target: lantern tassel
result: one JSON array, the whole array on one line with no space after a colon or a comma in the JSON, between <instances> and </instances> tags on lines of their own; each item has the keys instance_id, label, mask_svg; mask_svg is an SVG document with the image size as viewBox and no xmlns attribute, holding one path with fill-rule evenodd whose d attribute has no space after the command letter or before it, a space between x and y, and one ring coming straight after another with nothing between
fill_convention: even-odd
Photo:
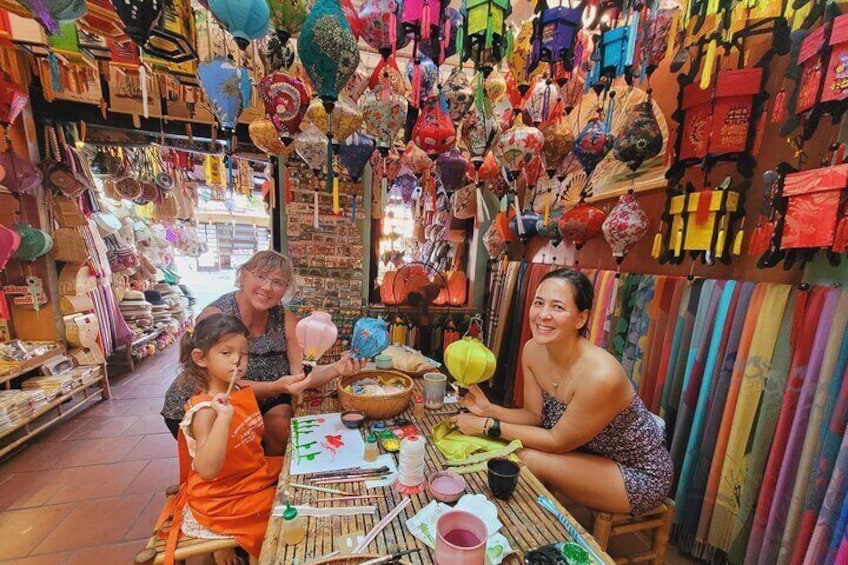
<instances>
[{"instance_id":1,"label":"lantern tassel","mask_svg":"<svg viewBox=\"0 0 848 565\"><path fill-rule=\"evenodd\" d=\"M431 11L429 3L426 0L422 9L420 24L421 32L421 38L425 41L429 41L431 36L430 24L431 20Z\"/></svg>"},{"instance_id":2,"label":"lantern tassel","mask_svg":"<svg viewBox=\"0 0 848 565\"><path fill-rule=\"evenodd\" d=\"M313 226L316 230L320 228L319 219L319 202L318 191L313 192Z\"/></svg>"},{"instance_id":3,"label":"lantern tassel","mask_svg":"<svg viewBox=\"0 0 848 565\"><path fill-rule=\"evenodd\" d=\"M457 36L455 40L455 45L457 53L460 55L461 59L463 55L464 41L464 31L463 26L460 26L457 31Z\"/></svg>"},{"instance_id":4,"label":"lantern tassel","mask_svg":"<svg viewBox=\"0 0 848 565\"><path fill-rule=\"evenodd\" d=\"M787 105L787 97L785 88L781 88L775 97L774 106L772 110L771 121L772 124L780 124L786 119Z\"/></svg>"},{"instance_id":5,"label":"lantern tassel","mask_svg":"<svg viewBox=\"0 0 848 565\"><path fill-rule=\"evenodd\" d=\"M342 210L340 206L339 184L339 180L337 176L334 176L332 188L332 196L333 214L340 215Z\"/></svg>"},{"instance_id":6,"label":"lantern tassel","mask_svg":"<svg viewBox=\"0 0 848 565\"><path fill-rule=\"evenodd\" d=\"M659 260L663 252L663 235L659 230L655 235L652 248L651 255L654 259Z\"/></svg>"},{"instance_id":7,"label":"lantern tassel","mask_svg":"<svg viewBox=\"0 0 848 565\"><path fill-rule=\"evenodd\" d=\"M286 165L283 170L283 176L284 196L286 204L293 202L293 196L291 188L291 181L290 176L289 169Z\"/></svg>"},{"instance_id":8,"label":"lantern tassel","mask_svg":"<svg viewBox=\"0 0 848 565\"><path fill-rule=\"evenodd\" d=\"M543 216L543 225L547 226L549 224L550 214L550 193L549 191L545 193L544 213Z\"/></svg>"},{"instance_id":9,"label":"lantern tassel","mask_svg":"<svg viewBox=\"0 0 848 565\"><path fill-rule=\"evenodd\" d=\"M491 49L493 44L493 19L490 6L489 13L487 19L487 25L485 37L485 49Z\"/></svg>"},{"instance_id":10,"label":"lantern tassel","mask_svg":"<svg viewBox=\"0 0 848 565\"><path fill-rule=\"evenodd\" d=\"M521 214L520 206L517 193L514 196L513 206L516 214L516 223L518 230L518 236L524 236L525 232L522 219Z\"/></svg>"},{"instance_id":11,"label":"lantern tassel","mask_svg":"<svg viewBox=\"0 0 848 565\"><path fill-rule=\"evenodd\" d=\"M412 90L411 101L413 107L418 108L420 104L420 94L422 75L421 76L420 60L416 59L414 63L412 77Z\"/></svg>"},{"instance_id":12,"label":"lantern tassel","mask_svg":"<svg viewBox=\"0 0 848 565\"><path fill-rule=\"evenodd\" d=\"M332 137L330 137L327 148L327 192L333 192L333 183L335 178L333 153L332 146Z\"/></svg>"},{"instance_id":13,"label":"lantern tassel","mask_svg":"<svg viewBox=\"0 0 848 565\"><path fill-rule=\"evenodd\" d=\"M389 22L388 39L391 46L392 54L393 56L396 55L397 47L397 20L396 15L393 11L390 16Z\"/></svg>"},{"instance_id":14,"label":"lantern tassel","mask_svg":"<svg viewBox=\"0 0 848 565\"><path fill-rule=\"evenodd\" d=\"M380 210L383 211L386 203L388 186L388 180L384 173L381 182L381 197L379 205Z\"/></svg>"},{"instance_id":15,"label":"lantern tassel","mask_svg":"<svg viewBox=\"0 0 848 565\"><path fill-rule=\"evenodd\" d=\"M139 81L141 89L143 110L143 115L146 119L149 118L149 99L147 75L146 65L142 63L139 69Z\"/></svg>"},{"instance_id":16,"label":"lantern tassel","mask_svg":"<svg viewBox=\"0 0 848 565\"><path fill-rule=\"evenodd\" d=\"M737 256L741 255L743 238L744 238L744 219L743 219L738 231L735 234L732 246L732 254Z\"/></svg>"},{"instance_id":17,"label":"lantern tassel","mask_svg":"<svg viewBox=\"0 0 848 565\"><path fill-rule=\"evenodd\" d=\"M674 243L673 247L674 251L674 257L680 257L682 253L683 249L683 232L682 228L679 228L676 233L674 237Z\"/></svg>"},{"instance_id":18,"label":"lantern tassel","mask_svg":"<svg viewBox=\"0 0 848 565\"><path fill-rule=\"evenodd\" d=\"M709 43L705 57L705 61L701 76L699 85L702 90L708 89L711 83L714 64L716 59L717 43L715 39L713 39Z\"/></svg>"}]
</instances>

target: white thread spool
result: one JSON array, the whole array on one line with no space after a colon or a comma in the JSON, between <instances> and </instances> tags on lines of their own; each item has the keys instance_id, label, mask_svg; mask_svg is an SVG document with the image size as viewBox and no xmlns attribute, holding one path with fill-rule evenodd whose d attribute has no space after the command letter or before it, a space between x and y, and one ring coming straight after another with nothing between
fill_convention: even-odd
<instances>
[{"instance_id":1,"label":"white thread spool","mask_svg":"<svg viewBox=\"0 0 848 565\"><path fill-rule=\"evenodd\" d=\"M397 487L401 492L410 493L419 491L424 487L425 477L425 444L426 440L420 436L411 436L401 440L398 470Z\"/></svg>"}]
</instances>

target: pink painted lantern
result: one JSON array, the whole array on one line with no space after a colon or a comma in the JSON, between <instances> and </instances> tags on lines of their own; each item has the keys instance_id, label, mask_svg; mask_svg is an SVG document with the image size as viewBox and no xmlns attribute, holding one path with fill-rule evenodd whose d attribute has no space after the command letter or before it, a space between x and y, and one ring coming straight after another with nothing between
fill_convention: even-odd
<instances>
[{"instance_id":1,"label":"pink painted lantern","mask_svg":"<svg viewBox=\"0 0 848 565\"><path fill-rule=\"evenodd\" d=\"M304 364L313 367L325 352L335 344L338 333L337 326L333 323L329 313L321 311L314 311L307 317L300 320L296 326L296 335L298 343L303 351Z\"/></svg>"}]
</instances>

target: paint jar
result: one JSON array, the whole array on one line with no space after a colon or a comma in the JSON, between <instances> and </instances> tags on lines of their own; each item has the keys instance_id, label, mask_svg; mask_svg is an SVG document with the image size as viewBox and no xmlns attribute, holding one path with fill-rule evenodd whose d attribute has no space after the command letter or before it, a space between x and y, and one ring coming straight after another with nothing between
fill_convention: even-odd
<instances>
[{"instance_id":1,"label":"paint jar","mask_svg":"<svg viewBox=\"0 0 848 565\"><path fill-rule=\"evenodd\" d=\"M379 448L377 444L377 439L376 435L372 433L367 438L363 457L366 462L372 462L376 461L379 454Z\"/></svg>"},{"instance_id":2,"label":"paint jar","mask_svg":"<svg viewBox=\"0 0 848 565\"><path fill-rule=\"evenodd\" d=\"M414 418L419 419L423 418L425 415L425 407L423 401L423 396L419 395L415 397L413 409L413 414Z\"/></svg>"},{"instance_id":3,"label":"paint jar","mask_svg":"<svg viewBox=\"0 0 848 565\"><path fill-rule=\"evenodd\" d=\"M388 355L384 354L380 354L375 357L375 363L377 369L392 369L392 357Z\"/></svg>"},{"instance_id":4,"label":"paint jar","mask_svg":"<svg viewBox=\"0 0 848 565\"><path fill-rule=\"evenodd\" d=\"M424 406L430 410L436 410L444 407L444 399L446 391L447 378L444 374L437 372L429 372L424 374Z\"/></svg>"},{"instance_id":5,"label":"paint jar","mask_svg":"<svg viewBox=\"0 0 848 565\"><path fill-rule=\"evenodd\" d=\"M486 557L486 543L488 535L484 522L477 516L469 512L461 510L452 510L441 514L437 521L436 528L435 562L439 565L483 565Z\"/></svg>"},{"instance_id":6,"label":"paint jar","mask_svg":"<svg viewBox=\"0 0 848 565\"><path fill-rule=\"evenodd\" d=\"M302 518L298 515L297 510L287 503L287 507L283 514L283 519L281 529L281 538L286 545L295 545L303 541L306 535L306 530Z\"/></svg>"}]
</instances>

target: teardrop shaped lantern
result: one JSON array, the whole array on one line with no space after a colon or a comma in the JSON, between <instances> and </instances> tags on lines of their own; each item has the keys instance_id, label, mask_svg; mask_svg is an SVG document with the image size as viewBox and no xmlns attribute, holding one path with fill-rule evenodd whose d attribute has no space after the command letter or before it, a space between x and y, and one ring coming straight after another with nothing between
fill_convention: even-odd
<instances>
[{"instance_id":1,"label":"teardrop shaped lantern","mask_svg":"<svg viewBox=\"0 0 848 565\"><path fill-rule=\"evenodd\" d=\"M250 123L248 130L250 138L254 145L259 149L270 155L282 155L288 152L286 145L281 141L274 123L268 118L260 118Z\"/></svg>"},{"instance_id":2,"label":"teardrop shaped lantern","mask_svg":"<svg viewBox=\"0 0 848 565\"><path fill-rule=\"evenodd\" d=\"M575 141L570 125L561 116L553 118L543 125L540 129L544 137L543 154L545 164L545 168L549 178L553 178L557 170L571 151Z\"/></svg>"},{"instance_id":3,"label":"teardrop shaped lantern","mask_svg":"<svg viewBox=\"0 0 848 565\"><path fill-rule=\"evenodd\" d=\"M295 151L310 168L316 176L320 173L327 163L327 149L328 141L326 135L313 125L310 125L307 129L296 136L294 140Z\"/></svg>"},{"instance_id":4,"label":"teardrop shaped lantern","mask_svg":"<svg viewBox=\"0 0 848 565\"><path fill-rule=\"evenodd\" d=\"M360 105L362 109L363 121L366 133L374 137L379 148L386 150L391 147L398 133L405 126L407 104L406 99L401 95L380 85L376 90L372 90L363 97Z\"/></svg>"},{"instance_id":5,"label":"teardrop shaped lantern","mask_svg":"<svg viewBox=\"0 0 848 565\"><path fill-rule=\"evenodd\" d=\"M438 99L433 99L425 105L412 130L412 141L426 152L431 159L435 159L440 154L453 148L456 142L456 131L450 118L442 109L442 105Z\"/></svg>"},{"instance_id":6,"label":"teardrop shaped lantern","mask_svg":"<svg viewBox=\"0 0 848 565\"><path fill-rule=\"evenodd\" d=\"M370 359L383 352L389 346L389 339L387 329L387 324L383 319L363 317L357 320L354 325L351 341L351 354L357 358L365 358Z\"/></svg>"},{"instance_id":7,"label":"teardrop shaped lantern","mask_svg":"<svg viewBox=\"0 0 848 565\"><path fill-rule=\"evenodd\" d=\"M276 127L280 138L286 144L290 143L299 131L299 127L305 115L310 98L308 92L301 81L281 71L275 71L262 79L259 83L259 91L267 114Z\"/></svg>"},{"instance_id":8,"label":"teardrop shaped lantern","mask_svg":"<svg viewBox=\"0 0 848 565\"><path fill-rule=\"evenodd\" d=\"M315 98L309 105L306 111L306 118L320 130L328 132L332 134L331 144L340 144L361 127L363 116L359 108L346 94L342 93L332 109L331 119L329 120L323 103Z\"/></svg>"},{"instance_id":9,"label":"teardrop shaped lantern","mask_svg":"<svg viewBox=\"0 0 848 565\"><path fill-rule=\"evenodd\" d=\"M290 68L294 62L296 55L293 46L289 40L284 41L275 33L267 36L265 41L259 52L263 64L267 72L284 71Z\"/></svg>"},{"instance_id":10,"label":"teardrop shaped lantern","mask_svg":"<svg viewBox=\"0 0 848 565\"><path fill-rule=\"evenodd\" d=\"M373 71L369 80L368 87L373 90L382 87L389 91L402 95L406 95L410 93L410 87L404 78L398 66L394 55L387 58L381 59Z\"/></svg>"},{"instance_id":11,"label":"teardrop shaped lantern","mask_svg":"<svg viewBox=\"0 0 848 565\"><path fill-rule=\"evenodd\" d=\"M494 353L490 350L478 339L468 336L456 341L444 349L444 361L451 375L460 386L467 387L486 381L493 376L497 365Z\"/></svg>"},{"instance_id":12,"label":"teardrop shaped lantern","mask_svg":"<svg viewBox=\"0 0 848 565\"><path fill-rule=\"evenodd\" d=\"M231 60L223 57L216 57L215 59L199 65L197 73L201 87L212 105L216 118L223 129L233 130L243 109L243 103L241 87L241 73L248 70L236 67Z\"/></svg>"},{"instance_id":13,"label":"teardrop shaped lantern","mask_svg":"<svg viewBox=\"0 0 848 565\"><path fill-rule=\"evenodd\" d=\"M496 67L485 79L483 83L483 89L487 98L494 104L498 104L504 96L506 94L507 86L505 79L501 72Z\"/></svg>"},{"instance_id":14,"label":"teardrop shaped lantern","mask_svg":"<svg viewBox=\"0 0 848 565\"><path fill-rule=\"evenodd\" d=\"M590 119L584 128L576 138L572 152L587 174L591 175L595 168L604 158L612 148L614 141L614 136L608 132L605 121L599 116Z\"/></svg>"},{"instance_id":15,"label":"teardrop shaped lantern","mask_svg":"<svg viewBox=\"0 0 848 565\"><path fill-rule=\"evenodd\" d=\"M209 9L225 28L234 38L237 45L242 49L246 49L250 41L263 38L268 34L270 15L269 5L266 0L209 0Z\"/></svg>"},{"instance_id":16,"label":"teardrop shaped lantern","mask_svg":"<svg viewBox=\"0 0 848 565\"><path fill-rule=\"evenodd\" d=\"M477 181L482 182L491 181L498 178L502 179L501 168L494 156L493 152L488 152L479 167L474 167L473 161L467 173L469 177L473 179L476 177Z\"/></svg>"},{"instance_id":17,"label":"teardrop shaped lantern","mask_svg":"<svg viewBox=\"0 0 848 565\"><path fill-rule=\"evenodd\" d=\"M416 176L420 177L430 172L434 165L433 161L429 158L425 151L420 148L416 143L409 142L401 156L401 163L411 170Z\"/></svg>"},{"instance_id":18,"label":"teardrop shaped lantern","mask_svg":"<svg viewBox=\"0 0 848 565\"><path fill-rule=\"evenodd\" d=\"M317 0L307 16L298 39L298 52L302 63L316 92L326 107L326 113L331 113L340 91L347 83L359 65L360 57L355 37L337 0Z\"/></svg>"},{"instance_id":19,"label":"teardrop shaped lantern","mask_svg":"<svg viewBox=\"0 0 848 565\"><path fill-rule=\"evenodd\" d=\"M506 168L511 180L515 180L520 172L532 159L541 154L544 143L544 138L540 130L534 127L524 125L522 120L519 116L515 125L501 135L495 150L495 155L500 163Z\"/></svg>"},{"instance_id":20,"label":"teardrop shaped lantern","mask_svg":"<svg viewBox=\"0 0 848 565\"><path fill-rule=\"evenodd\" d=\"M453 149L438 156L435 163L436 173L441 181L446 191L450 193L458 189L463 184L469 164L468 160L456 149Z\"/></svg>"},{"instance_id":21,"label":"teardrop shaped lantern","mask_svg":"<svg viewBox=\"0 0 848 565\"><path fill-rule=\"evenodd\" d=\"M482 111L472 108L464 120L462 125L461 136L463 143L470 153L472 162L478 169L483 163L484 159L492 148L498 133L498 122L492 113L490 104L485 100Z\"/></svg>"},{"instance_id":22,"label":"teardrop shaped lantern","mask_svg":"<svg viewBox=\"0 0 848 565\"><path fill-rule=\"evenodd\" d=\"M268 5L272 24L275 30L281 44L285 45L289 38L295 35L301 30L302 26L306 19L308 11L307 6L307 0L266 0Z\"/></svg>"},{"instance_id":23,"label":"teardrop shaped lantern","mask_svg":"<svg viewBox=\"0 0 848 565\"><path fill-rule=\"evenodd\" d=\"M558 88L549 77L546 79L542 78L537 81L533 87L526 104L525 111L529 118L530 123L538 127L544 122L548 121L558 98Z\"/></svg>"},{"instance_id":24,"label":"teardrop shaped lantern","mask_svg":"<svg viewBox=\"0 0 848 565\"><path fill-rule=\"evenodd\" d=\"M359 182L360 178L369 159L375 148L375 144L373 140L364 134L358 132L354 132L339 149L339 159L354 182Z\"/></svg>"},{"instance_id":25,"label":"teardrop shaped lantern","mask_svg":"<svg viewBox=\"0 0 848 565\"><path fill-rule=\"evenodd\" d=\"M603 235L612 248L613 255L617 263L621 264L625 256L633 246L645 236L648 230L648 218L632 191L622 195L616 205L610 212L602 225Z\"/></svg>"},{"instance_id":26,"label":"teardrop shaped lantern","mask_svg":"<svg viewBox=\"0 0 848 565\"><path fill-rule=\"evenodd\" d=\"M423 55L409 60L406 73L407 79L412 86L412 99L413 106L417 107L426 102L436 94L436 89L439 79L438 68L430 58Z\"/></svg>"},{"instance_id":27,"label":"teardrop shaped lantern","mask_svg":"<svg viewBox=\"0 0 848 565\"><path fill-rule=\"evenodd\" d=\"M400 21L397 16L398 4L396 0L365 0L360 7L359 18L363 25L361 37L369 46L377 50L383 57L387 57L397 49L404 46L409 42L409 38L402 32Z\"/></svg>"},{"instance_id":28,"label":"teardrop shaped lantern","mask_svg":"<svg viewBox=\"0 0 848 565\"><path fill-rule=\"evenodd\" d=\"M467 76L460 66L456 66L453 70L443 85L442 92L447 103L449 115L454 124L459 124L467 114L474 102L474 93Z\"/></svg>"},{"instance_id":29,"label":"teardrop shaped lantern","mask_svg":"<svg viewBox=\"0 0 848 565\"><path fill-rule=\"evenodd\" d=\"M375 173L386 178L387 182L392 182L395 180L402 169L402 165L400 161L400 154L394 149L389 149L384 157L379 151L374 152L371 157L370 162Z\"/></svg>"},{"instance_id":30,"label":"teardrop shaped lantern","mask_svg":"<svg viewBox=\"0 0 848 565\"><path fill-rule=\"evenodd\" d=\"M595 237L601 233L603 223L606 218L606 214L600 209L581 201L577 206L563 213L558 222L558 226L563 240L574 244L579 251L586 242Z\"/></svg>"},{"instance_id":31,"label":"teardrop shaped lantern","mask_svg":"<svg viewBox=\"0 0 848 565\"><path fill-rule=\"evenodd\" d=\"M163 13L164 5L162 0L119 0L112 5L124 25L128 36L139 46L144 47L147 43L153 28L157 24Z\"/></svg>"},{"instance_id":32,"label":"teardrop shaped lantern","mask_svg":"<svg viewBox=\"0 0 848 565\"><path fill-rule=\"evenodd\" d=\"M653 108L650 92L647 100L634 106L623 129L616 138L613 148L613 154L614 158L625 163L634 172L647 160L660 154L663 144L663 136Z\"/></svg>"},{"instance_id":33,"label":"teardrop shaped lantern","mask_svg":"<svg viewBox=\"0 0 848 565\"><path fill-rule=\"evenodd\" d=\"M330 349L336 342L338 330L329 313L321 311L313 311L309 316L298 321L295 332L297 340L303 352L303 362L313 367L326 351Z\"/></svg>"}]
</instances>

